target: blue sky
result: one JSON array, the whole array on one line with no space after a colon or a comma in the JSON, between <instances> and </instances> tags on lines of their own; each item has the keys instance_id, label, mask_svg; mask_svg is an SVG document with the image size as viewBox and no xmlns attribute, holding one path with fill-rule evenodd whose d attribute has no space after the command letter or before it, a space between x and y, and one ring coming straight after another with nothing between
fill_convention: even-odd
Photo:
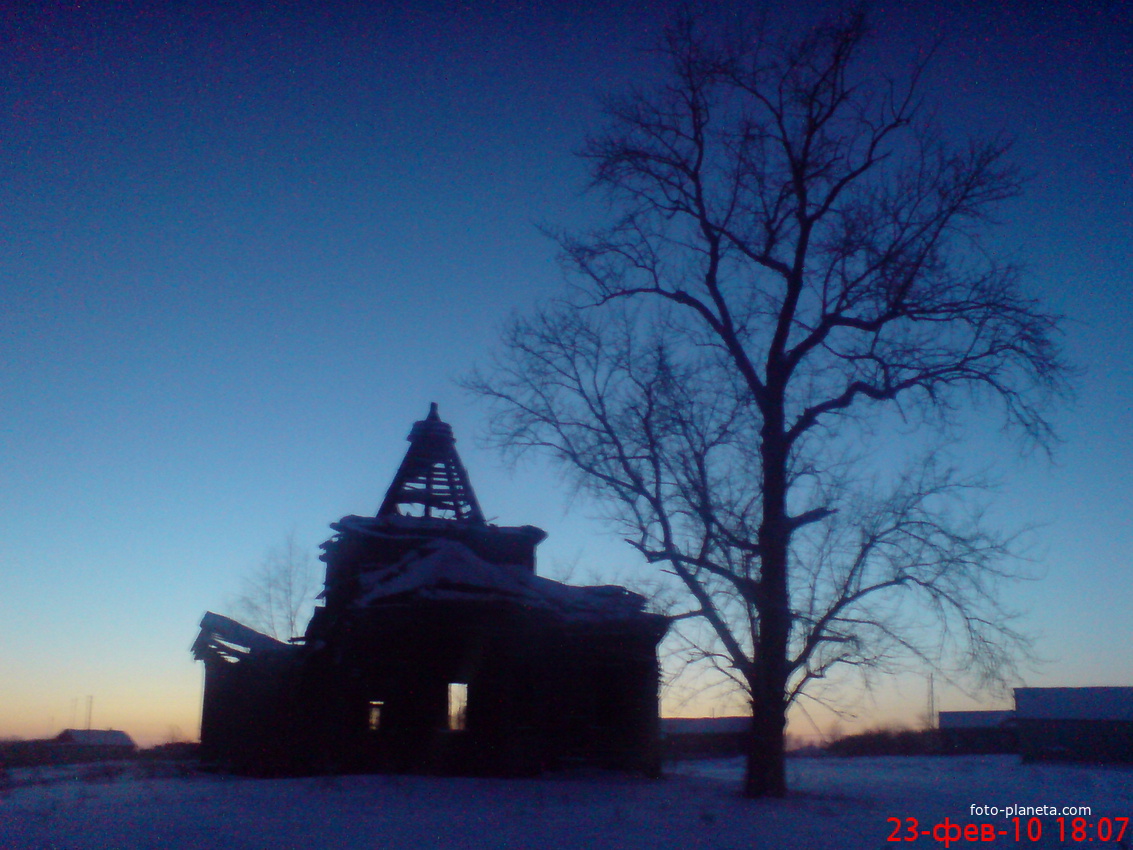
<instances>
[{"instance_id":1,"label":"blue sky","mask_svg":"<svg viewBox=\"0 0 1133 850\"><path fill-rule=\"evenodd\" d=\"M94 725L124 727L146 742L197 734L201 677L187 650L202 612L224 608L259 561L291 531L312 551L342 514L374 512L403 453L409 427L435 400L450 423L485 512L506 524L536 524L551 533L540 551L543 571L622 578L644 569L626 546L604 536L556 471L533 462L514 471L478 445L484 414L452 384L491 349L505 318L557 293L563 279L538 224L584 225L597 210L574 152L599 120L596 96L648 78L648 53L672 4L438 3L180 4L26 4L0 13L0 684L0 735L43 736L83 717L87 695L94 695ZM1031 182L1026 196L1005 209L995 245L1026 264L1034 293L1067 318L1066 353L1086 370L1075 405L1053 413L1064 441L1052 463L974 431L972 456L1003 459L1011 476L996 509L1006 526L1036 524L1035 561L1046 577L1017 591L1045 664L1028 674L1028 685L1133 683L1130 559L1133 307L1130 253L1133 242L1133 14L1123 2L988 3L874 3L879 61L896 68L941 38L926 91L950 133L1011 133ZM921 711L924 682L910 680L859 708L871 718ZM968 707L968 699L945 689L943 708Z\"/></svg>"}]
</instances>

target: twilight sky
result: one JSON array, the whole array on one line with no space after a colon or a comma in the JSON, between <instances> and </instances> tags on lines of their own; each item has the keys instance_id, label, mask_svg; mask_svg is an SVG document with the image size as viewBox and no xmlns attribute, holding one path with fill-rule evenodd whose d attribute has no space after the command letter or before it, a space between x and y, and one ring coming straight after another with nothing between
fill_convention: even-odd
<instances>
[{"instance_id":1,"label":"twilight sky","mask_svg":"<svg viewBox=\"0 0 1133 850\"><path fill-rule=\"evenodd\" d=\"M187 651L205 609L225 611L245 575L290 532L313 551L340 515L374 513L405 448L409 426L438 401L487 514L504 524L538 524L551 534L540 550L542 573L617 582L645 569L626 546L604 535L555 471L531 462L513 470L478 445L484 414L452 384L491 349L506 316L556 294L563 280L539 224L586 225L597 208L573 152L598 124L597 96L650 78L650 47L675 3L435 2L148 3L24 3L0 10L0 735L43 736L84 720L86 697L94 696L94 726L124 728L145 744L198 734L201 672ZM1006 208L994 244L1027 265L1033 293L1067 317L1067 355L1086 369L1075 404L1053 415L1064 441L1052 462L973 432L972 457L1000 459L1009 477L995 512L1006 526L1037 525L1032 553L1045 578L1017 590L1044 662L1026 674L1029 685L1133 684L1133 522L1133 272L1133 8L1122 0L907 2L873 3L876 60L895 70L941 38L925 91L950 133L1011 133L1031 182L1025 197ZM857 706L865 721L912 716L923 710L924 681L897 682ZM942 709L976 705L960 693L940 687ZM790 14L802 21L816 4L801 3Z\"/></svg>"}]
</instances>

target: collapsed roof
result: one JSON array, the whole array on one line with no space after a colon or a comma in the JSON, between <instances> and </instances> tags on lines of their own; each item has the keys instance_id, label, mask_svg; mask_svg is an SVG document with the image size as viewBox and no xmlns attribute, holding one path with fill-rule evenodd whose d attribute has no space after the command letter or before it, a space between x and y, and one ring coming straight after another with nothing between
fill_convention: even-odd
<instances>
[{"instance_id":1,"label":"collapsed roof","mask_svg":"<svg viewBox=\"0 0 1133 850\"><path fill-rule=\"evenodd\" d=\"M635 615L642 611L645 601L644 597L617 586L575 587L537 576L517 566L493 563L480 557L468 547L456 541L440 539L428 541L406 553L395 563L365 573L359 577L359 593L354 602L354 607L363 608L408 601L428 600L441 601L503 601L546 612L567 620L590 619L614 619Z\"/></svg>"}]
</instances>

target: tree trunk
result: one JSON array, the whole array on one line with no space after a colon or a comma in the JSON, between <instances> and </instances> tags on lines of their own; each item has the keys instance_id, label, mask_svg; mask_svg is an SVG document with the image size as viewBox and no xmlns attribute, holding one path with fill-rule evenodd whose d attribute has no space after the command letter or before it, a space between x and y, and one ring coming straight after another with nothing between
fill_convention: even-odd
<instances>
[{"instance_id":1,"label":"tree trunk","mask_svg":"<svg viewBox=\"0 0 1133 850\"><path fill-rule=\"evenodd\" d=\"M749 737L744 785L744 796L751 798L785 796L787 792L784 746L784 726L785 720L781 695L771 705L761 706L753 700L753 711L752 726Z\"/></svg>"},{"instance_id":2,"label":"tree trunk","mask_svg":"<svg viewBox=\"0 0 1133 850\"><path fill-rule=\"evenodd\" d=\"M787 792L784 745L786 668L791 621L788 580L788 558L790 523L786 506L788 449L784 434L782 404L768 406L761 435L761 452L763 468L763 515L758 536L761 564L758 632L754 649L754 664L749 683L751 687L753 718L744 791L747 797L785 796Z\"/></svg>"}]
</instances>

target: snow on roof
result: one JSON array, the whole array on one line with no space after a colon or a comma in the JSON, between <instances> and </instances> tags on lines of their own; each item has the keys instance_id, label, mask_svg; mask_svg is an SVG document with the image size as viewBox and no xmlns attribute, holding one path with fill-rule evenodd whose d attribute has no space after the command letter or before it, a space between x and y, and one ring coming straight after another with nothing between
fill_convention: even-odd
<instances>
[{"instance_id":1,"label":"snow on roof","mask_svg":"<svg viewBox=\"0 0 1133 850\"><path fill-rule=\"evenodd\" d=\"M391 529L398 538L397 531L421 532L426 531L451 531L454 525L453 520L435 517L407 516L393 514L381 516L368 516L348 515L335 522L330 523L330 528L339 533L350 532L381 539L390 538ZM537 544L546 538L546 531L532 525L514 526L500 526L489 523L470 524L464 527L464 533L474 533L481 528L496 536L526 538ZM327 541L319 546L326 549L333 541Z\"/></svg>"},{"instance_id":2,"label":"snow on roof","mask_svg":"<svg viewBox=\"0 0 1133 850\"><path fill-rule=\"evenodd\" d=\"M408 553L395 564L365 573L360 578L360 592L356 605L365 607L402 597L451 601L510 601L525 607L552 611L568 619L619 619L632 616L643 609L644 599L640 595L616 586L580 587L567 585L534 575L521 566L497 565L482 559L466 546L456 541L441 539L427 542Z\"/></svg>"},{"instance_id":3,"label":"snow on roof","mask_svg":"<svg viewBox=\"0 0 1133 850\"><path fill-rule=\"evenodd\" d=\"M939 711L938 716L938 727L942 729L960 729L997 728L1014 717L1014 712L1007 710L979 710L975 711Z\"/></svg>"},{"instance_id":4,"label":"snow on roof","mask_svg":"<svg viewBox=\"0 0 1133 850\"><path fill-rule=\"evenodd\" d=\"M1071 688L1015 688L1016 716L1021 719L1097 720L1133 721L1133 687L1093 687Z\"/></svg>"},{"instance_id":5,"label":"snow on roof","mask_svg":"<svg viewBox=\"0 0 1133 850\"><path fill-rule=\"evenodd\" d=\"M110 746L132 748L136 748L136 744L126 732L119 730L86 730L66 729L57 736L56 741L87 746L101 746L106 747Z\"/></svg>"}]
</instances>

